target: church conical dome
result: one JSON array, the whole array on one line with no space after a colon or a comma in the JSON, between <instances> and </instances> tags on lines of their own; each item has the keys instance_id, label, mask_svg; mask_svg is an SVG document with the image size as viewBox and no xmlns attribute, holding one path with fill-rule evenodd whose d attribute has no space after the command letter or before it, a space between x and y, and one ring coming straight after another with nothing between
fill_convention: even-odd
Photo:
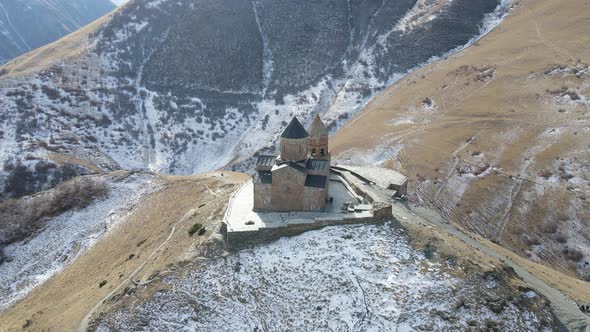
<instances>
[{"instance_id":1,"label":"church conical dome","mask_svg":"<svg viewBox=\"0 0 590 332\"><path fill-rule=\"evenodd\" d=\"M304 128L302 124L300 123L296 117L293 117L293 118L282 134L281 136L282 138L293 139L300 139L308 137L308 133Z\"/></svg>"},{"instance_id":2,"label":"church conical dome","mask_svg":"<svg viewBox=\"0 0 590 332\"><path fill-rule=\"evenodd\" d=\"M296 117L294 117L282 134L280 140L281 159L288 161L293 161L298 162L307 158L308 150L308 134Z\"/></svg>"},{"instance_id":3,"label":"church conical dome","mask_svg":"<svg viewBox=\"0 0 590 332\"><path fill-rule=\"evenodd\" d=\"M316 116L311 125L308 131L309 135L312 137L318 138L321 137L328 136L328 131L325 126L319 115L316 115Z\"/></svg>"}]
</instances>

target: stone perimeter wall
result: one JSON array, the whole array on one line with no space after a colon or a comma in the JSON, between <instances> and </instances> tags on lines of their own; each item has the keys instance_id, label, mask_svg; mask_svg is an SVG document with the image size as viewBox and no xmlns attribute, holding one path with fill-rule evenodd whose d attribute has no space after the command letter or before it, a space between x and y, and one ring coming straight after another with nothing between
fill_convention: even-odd
<instances>
[{"instance_id":1,"label":"stone perimeter wall","mask_svg":"<svg viewBox=\"0 0 590 332\"><path fill-rule=\"evenodd\" d=\"M229 250L238 250L250 247L259 244L276 240L282 237L288 237L298 235L307 231L320 229L327 226L359 224L378 224L392 219L392 212L391 205L385 205L376 208L373 212L374 216L365 218L346 218L330 220L323 220L312 223L293 224L282 227L274 228L265 228L254 231L240 232L227 232L227 225L223 222L221 230Z\"/></svg>"}]
</instances>

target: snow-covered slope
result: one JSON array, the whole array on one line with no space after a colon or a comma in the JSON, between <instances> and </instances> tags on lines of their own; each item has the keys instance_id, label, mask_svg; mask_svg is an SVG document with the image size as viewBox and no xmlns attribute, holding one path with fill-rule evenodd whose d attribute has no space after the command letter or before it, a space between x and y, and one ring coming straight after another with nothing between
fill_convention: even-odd
<instances>
[{"instance_id":1,"label":"snow-covered slope","mask_svg":"<svg viewBox=\"0 0 590 332\"><path fill-rule=\"evenodd\" d=\"M79 211L69 211L45 221L45 226L38 232L26 240L14 243L1 249L11 261L0 265L0 311L4 310L27 294L35 287L43 283L81 255L103 235L118 223L122 221L142 196L157 189L153 176L138 174L109 182L110 190L107 198Z\"/></svg>"},{"instance_id":2,"label":"snow-covered slope","mask_svg":"<svg viewBox=\"0 0 590 332\"><path fill-rule=\"evenodd\" d=\"M148 302L133 301L134 305L121 305L120 309L99 318L98 331L136 330L183 331L404 331L441 331L483 329L523 331L552 331L553 319L540 297L530 289L512 293L504 280L493 273L474 278L461 279L450 275L460 268L449 263L442 266L425 258L423 254L412 249L402 231L391 224L384 225L331 227L290 238L284 238L276 242L204 262L200 267L184 269L185 273L164 278L164 283Z\"/></svg>"},{"instance_id":3,"label":"snow-covered slope","mask_svg":"<svg viewBox=\"0 0 590 332\"><path fill-rule=\"evenodd\" d=\"M0 95L0 164L7 165L3 183L11 182L12 172L21 165L30 171L9 193L37 191L47 185L35 171L36 165L55 152L105 164L111 158L123 168L140 168L179 174L201 172L221 167L232 161L242 161L261 149L273 149L274 141L292 115L296 115L308 123L313 112L322 114L332 130L356 112L376 93L413 68L468 43L507 9L499 1L481 0L326 1L295 4L291 1L178 1L158 0L130 2L88 36L87 46L81 55L63 62L56 59L53 65L23 77L13 73L18 64L5 66ZM48 173L61 169L55 166Z\"/></svg>"},{"instance_id":4,"label":"snow-covered slope","mask_svg":"<svg viewBox=\"0 0 590 332\"><path fill-rule=\"evenodd\" d=\"M104 15L116 7L108 0L0 0L0 65L22 54L54 41L78 29Z\"/></svg>"}]
</instances>

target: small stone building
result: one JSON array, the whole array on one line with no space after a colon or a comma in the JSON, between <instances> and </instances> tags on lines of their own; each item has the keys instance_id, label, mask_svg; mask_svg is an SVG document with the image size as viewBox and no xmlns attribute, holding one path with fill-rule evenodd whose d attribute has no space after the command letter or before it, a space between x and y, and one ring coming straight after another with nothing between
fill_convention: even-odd
<instances>
[{"instance_id":1,"label":"small stone building","mask_svg":"<svg viewBox=\"0 0 590 332\"><path fill-rule=\"evenodd\" d=\"M318 115L307 132L295 116L280 137L280 152L279 156L259 155L256 164L256 173L254 177L254 210L261 211L275 211L279 212L296 211L324 211L328 195L330 168L330 153L328 147L328 131Z\"/></svg>"}]
</instances>

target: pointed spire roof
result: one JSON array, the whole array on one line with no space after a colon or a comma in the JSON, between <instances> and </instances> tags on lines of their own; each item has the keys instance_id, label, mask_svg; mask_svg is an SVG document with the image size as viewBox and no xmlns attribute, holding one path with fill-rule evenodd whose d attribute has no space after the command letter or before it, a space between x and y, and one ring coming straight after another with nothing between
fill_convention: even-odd
<instances>
[{"instance_id":1,"label":"pointed spire roof","mask_svg":"<svg viewBox=\"0 0 590 332\"><path fill-rule=\"evenodd\" d=\"M328 136L328 131L325 126L319 115L316 115L316 116L309 129L309 135L312 137L319 137Z\"/></svg>"},{"instance_id":2,"label":"pointed spire roof","mask_svg":"<svg viewBox=\"0 0 590 332\"><path fill-rule=\"evenodd\" d=\"M293 139L298 139L305 138L309 136L307 132L299 121L296 117L293 117L293 118L280 137L284 138Z\"/></svg>"}]
</instances>

